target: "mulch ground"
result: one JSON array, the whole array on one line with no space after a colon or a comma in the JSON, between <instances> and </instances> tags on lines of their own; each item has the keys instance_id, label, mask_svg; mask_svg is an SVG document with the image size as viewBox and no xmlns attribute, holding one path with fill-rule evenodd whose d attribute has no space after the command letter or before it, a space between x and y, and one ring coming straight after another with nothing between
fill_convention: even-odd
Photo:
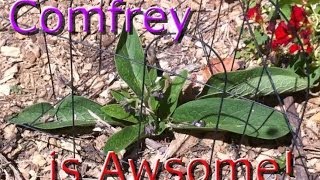
<instances>
[{"instance_id":1,"label":"mulch ground","mask_svg":"<svg viewBox=\"0 0 320 180\"><path fill-rule=\"evenodd\" d=\"M14 0L5 1L0 0L0 49L0 155L0 179L49 179L51 170L51 160L50 153L56 151L58 164L67 157L73 157L73 140L70 133L53 132L49 133L14 125L7 122L9 116L19 112L28 106L40 102L56 103L71 92L70 83L70 58L68 36L68 32L64 31L58 36L46 35L48 54L46 50L44 35L40 33L29 36L25 36L13 31L8 20L10 7ZM164 160L173 157L181 158L186 165L192 158L201 158L210 160L212 147L213 149L213 159L240 158L248 158L256 168L258 161L268 158L276 159L282 156L291 144L287 139L269 142L246 142L239 146L237 142L240 137L227 133L210 133L192 134L174 133L167 137L163 136L155 140L145 139L144 148L139 150L142 157L153 163L158 159ZM107 33L102 35L93 30L90 35L82 32L79 17L76 27L77 32L72 35L73 42L74 70L74 84L76 94L87 97L101 104L105 104L111 101L110 89L118 89L125 86L116 73L113 60L114 51L118 36L110 32L110 27L107 27ZM177 7L180 16L188 6L194 11L187 33L198 35L214 48L224 59L232 58L239 34L239 28L242 23L242 12L238 2L223 3L221 12L216 31L215 27L220 1L203 0L199 17L200 0L189 0L182 3L175 1L165 1L157 2L149 0L142 3L128 1L133 6L146 8L156 4L165 8ZM162 69L177 72L182 69L188 69L191 78L195 75L200 82L205 78L202 70L208 62L201 43L193 40L189 37L185 36L180 44L174 43L171 37L164 37L151 47L151 57L156 56ZM104 144L108 138L118 127L111 128L99 123L94 129L85 129L75 137L76 151L76 157L82 162L79 171L85 179L98 178L106 156L102 151ZM302 126L302 139L307 160L308 171L313 174L320 174L320 100L319 93L315 92L308 103ZM140 35L144 45L150 43L155 36L143 30L141 17L136 16L134 24ZM32 9L20 18L18 22L27 25L38 23L39 9ZM67 12L68 2L60 0L51 0L43 3L41 7L48 5L58 7L63 13ZM74 7L83 5L94 6L100 5L100 0L85 1L81 0L74 3ZM126 152L124 158L136 158L138 149ZM256 60L241 61L248 67L259 65ZM302 113L303 100L295 103L298 113ZM71 178L59 168L58 174L61 179ZM49 26L55 26L55 17L49 17ZM196 177L201 178L203 169L197 169ZM94 17L91 23L93 28L99 23ZM212 52L210 59L217 58ZM29 9L22 8L21 14ZM181 171L186 172L185 168L180 166ZM223 173L228 174L229 170L225 169ZM119 22L123 21L123 17L119 17ZM160 179L168 175L163 173ZM49 63L51 68L52 78L50 74ZM211 147L214 139L215 146ZM107 22L111 20L108 16ZM102 52L100 57L100 47ZM107 7L108 3L103 6Z\"/></svg>"}]
</instances>

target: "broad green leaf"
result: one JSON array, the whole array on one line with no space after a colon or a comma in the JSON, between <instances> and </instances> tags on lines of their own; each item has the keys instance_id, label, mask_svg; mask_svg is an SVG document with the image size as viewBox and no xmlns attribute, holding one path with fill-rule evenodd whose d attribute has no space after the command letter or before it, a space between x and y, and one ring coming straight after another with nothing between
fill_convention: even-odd
<instances>
[{"instance_id":1,"label":"broad green leaf","mask_svg":"<svg viewBox=\"0 0 320 180\"><path fill-rule=\"evenodd\" d=\"M155 97L151 96L149 98L148 104L153 112L156 113L157 113L157 112L159 105L159 101L157 101Z\"/></svg>"},{"instance_id":2,"label":"broad green leaf","mask_svg":"<svg viewBox=\"0 0 320 180\"><path fill-rule=\"evenodd\" d=\"M187 77L187 71L185 70L179 74L180 76L175 77L170 84L165 93L165 97L163 101L160 101L160 112L162 112L158 115L161 116L162 118L166 118L168 117L173 113L177 106L178 102L182 89Z\"/></svg>"},{"instance_id":3,"label":"broad green leaf","mask_svg":"<svg viewBox=\"0 0 320 180\"><path fill-rule=\"evenodd\" d=\"M246 96L252 98L255 96L259 82L260 81L259 89L256 96L264 96L274 94L274 91L265 69L263 72L263 67L259 67L254 69L231 72L227 72L227 82L226 87L227 95L230 96L234 95L241 96ZM287 93L299 91L305 89L308 85L306 79L300 77L293 72L287 69L269 67L268 70L269 71L275 87L278 93ZM218 96L222 94L224 86L225 78L225 73L219 73L210 78L207 83L210 87L206 86L203 90L200 97L206 97ZM262 76L261 82L260 79L261 74Z\"/></svg>"},{"instance_id":4,"label":"broad green leaf","mask_svg":"<svg viewBox=\"0 0 320 180\"><path fill-rule=\"evenodd\" d=\"M20 113L15 117L9 120L10 122L18 124L24 124L35 127L41 129L53 129L64 128L73 126L72 117L72 97L68 96L59 103L53 108L50 104L46 103L42 103L31 106ZM96 122L97 118L105 121L111 124L115 124L119 123L112 120L111 117L104 115L100 108L102 106L90 100L80 96L74 96L74 108L75 126L93 126Z\"/></svg>"},{"instance_id":5,"label":"broad green leaf","mask_svg":"<svg viewBox=\"0 0 320 180\"><path fill-rule=\"evenodd\" d=\"M286 18L286 19L290 19L291 13L291 9L292 9L290 4L284 4L281 8L281 10ZM285 18L281 16L284 20Z\"/></svg>"},{"instance_id":6,"label":"broad green leaf","mask_svg":"<svg viewBox=\"0 0 320 180\"><path fill-rule=\"evenodd\" d=\"M40 120L49 110L53 108L53 107L51 104L47 103L39 103L30 106L26 108L21 112L15 116L9 119L10 122L13 123L21 125L26 124L24 125L29 125L34 123Z\"/></svg>"},{"instance_id":7,"label":"broad green leaf","mask_svg":"<svg viewBox=\"0 0 320 180\"><path fill-rule=\"evenodd\" d=\"M130 145L137 141L139 137L139 127L141 128L140 131L140 138L144 138L144 126L142 123L141 125L137 124L136 125L128 126L117 132L110 137L107 141L104 147L104 152L106 153L109 151L114 151L117 153L121 152L120 151L125 149Z\"/></svg>"},{"instance_id":8,"label":"broad green leaf","mask_svg":"<svg viewBox=\"0 0 320 180\"><path fill-rule=\"evenodd\" d=\"M130 98L130 94L129 93L122 90L117 91L111 90L111 94L115 100L119 103L123 101L125 101L125 100Z\"/></svg>"},{"instance_id":9,"label":"broad green leaf","mask_svg":"<svg viewBox=\"0 0 320 180\"><path fill-rule=\"evenodd\" d=\"M283 114L271 108L267 107L255 102L244 100L224 98L218 128L219 130L223 130L240 134L244 134L248 136L264 139L276 139L286 135L289 131ZM182 129L197 129L205 131L213 131L215 128L218 121L221 98L209 98L207 99L195 100L182 105L177 108L172 117L172 123L177 124L173 128ZM205 121L206 125L205 127L198 127L191 125L194 120L201 120ZM252 104L253 106L251 111Z\"/></svg>"},{"instance_id":10,"label":"broad green leaf","mask_svg":"<svg viewBox=\"0 0 320 180\"><path fill-rule=\"evenodd\" d=\"M125 31L125 28L123 28L116 50L115 61L116 68L119 75L138 96L140 96L144 88L142 88L143 76L143 72L145 69L145 81L147 85L150 84L150 80L148 76L149 76L146 68L144 68L144 55L141 43L138 35L134 27L131 34Z\"/></svg>"},{"instance_id":11,"label":"broad green leaf","mask_svg":"<svg viewBox=\"0 0 320 180\"><path fill-rule=\"evenodd\" d=\"M318 83L319 83L320 75L320 67L317 67L313 69L311 74L310 77L310 85L314 85Z\"/></svg>"},{"instance_id":12,"label":"broad green leaf","mask_svg":"<svg viewBox=\"0 0 320 180\"><path fill-rule=\"evenodd\" d=\"M154 87L155 85L156 80L158 76L157 75L157 69L153 68L149 70L149 75L151 83L151 87Z\"/></svg>"},{"instance_id":13,"label":"broad green leaf","mask_svg":"<svg viewBox=\"0 0 320 180\"><path fill-rule=\"evenodd\" d=\"M102 106L102 111L108 115L109 116L117 119L134 123L138 123L138 120L131 114L125 111L125 109L119 104L109 104L111 105L107 105L103 107Z\"/></svg>"}]
</instances>

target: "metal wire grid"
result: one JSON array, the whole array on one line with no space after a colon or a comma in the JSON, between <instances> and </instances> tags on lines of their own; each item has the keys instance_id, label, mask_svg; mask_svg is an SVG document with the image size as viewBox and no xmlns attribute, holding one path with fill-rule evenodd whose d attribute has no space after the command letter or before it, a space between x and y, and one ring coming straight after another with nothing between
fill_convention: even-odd
<instances>
[{"instance_id":1,"label":"metal wire grid","mask_svg":"<svg viewBox=\"0 0 320 180\"><path fill-rule=\"evenodd\" d=\"M288 116L283 107L283 102L278 92L277 91L273 81L271 72L267 68L267 61L271 51L269 51L267 56L263 56L253 32L252 26L244 16L240 31L240 32L234 52L232 67L234 66L235 59L245 26L249 29L249 33L253 37L256 48L259 55L262 59L263 65L263 69L255 93L257 95L263 74L266 73L271 84L277 99L281 108L281 112L285 118L293 138L291 149L295 149L296 145L297 145L298 135L300 131L303 118L306 110L306 106L309 98L310 79L309 74L310 68L307 62L306 73L308 76L308 87L305 91L305 102L302 109L302 113L301 117L294 117L300 120L297 132L293 131L289 123ZM72 37L72 33L69 33L69 38L59 35L55 35L62 39L67 40L69 44L70 61L70 76L71 80L70 84L71 88L72 104L71 108L73 113L72 119L73 123L73 155L76 156L75 143L75 133L74 100L73 98L75 94L74 89L73 64L73 56L72 51L73 49L72 44L81 44L93 49L98 50L99 54L99 73L101 69L102 52L106 52L112 55L121 57L125 59L144 66L145 67L153 68L167 73L171 75L183 77L176 73L171 71L169 71L147 63L147 57L149 48L158 40L170 34L161 35L155 38L146 46L145 53L144 63L141 63L136 60L116 54L112 54L102 47L102 36L100 33L99 47L79 41L74 40ZM201 0L198 12L197 20L193 35L185 33L185 36L190 36L193 40L201 42L208 64L212 52L217 57L222 64L224 71L224 78L227 79L227 71L222 59L213 47L213 43L220 18L223 0L220 0L220 3L215 24L215 26L210 45L204 42L202 34L198 29L198 27L200 20L200 13L202 9L203 0ZM223 89L218 89L215 87L190 78L186 78L189 81L200 84L207 87L219 90L223 94L220 101L220 106L217 124L213 131L218 131L219 127L219 122L225 95L232 95L237 98L251 101L252 103L250 111L251 112L253 105L259 103L254 101L229 92L226 89L226 85L227 81L225 81L225 85ZM48 60L48 66L50 74L53 93L54 98L56 98L54 87L53 75L51 67L51 62L49 50L48 51L47 37L45 33L41 32L45 40L45 48ZM275 13L283 16L288 23L288 20L279 7L278 1L275 2L271 0L269 1L276 9ZM244 15L248 10L250 1L246 1L246 2L239 0ZM247 125L251 114L249 114L239 145L242 144ZM143 105L141 102L140 111L140 119L139 124L141 127L141 122L143 119ZM210 165L211 167L215 142L215 138L212 143ZM296 32L294 32L298 40L299 45L303 47L303 44ZM46 0L38 1L39 8L39 13L41 13L41 9L40 5L44 3ZM21 17L34 8L29 8L28 10L16 18ZM26 125L23 127L35 130L39 130ZM73 0L70 0L69 7L73 6ZM0 16L0 19L8 21L5 17ZM144 90L142 93L141 100L144 100ZM306 165L303 164L305 171L308 173ZM9 23L2 28L5 29L11 24ZM274 36L274 30L271 36L271 41ZM141 152L141 148L137 142L139 150ZM103 0L101 0L101 8L103 5ZM141 86L145 86L144 80ZM27 27L27 25L21 24L20 25ZM142 72L144 77L146 72ZM177 6L181 6L182 2ZM208 48L210 52L206 52ZM260 104L263 106L267 107L266 105ZM40 117L33 122L36 122ZM304 53L304 49L301 49Z\"/></svg>"}]
</instances>

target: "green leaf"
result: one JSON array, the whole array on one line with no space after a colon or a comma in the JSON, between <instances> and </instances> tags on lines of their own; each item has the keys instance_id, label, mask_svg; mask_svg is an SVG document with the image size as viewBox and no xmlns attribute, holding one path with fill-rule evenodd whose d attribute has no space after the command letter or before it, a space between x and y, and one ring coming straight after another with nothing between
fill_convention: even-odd
<instances>
[{"instance_id":1,"label":"green leaf","mask_svg":"<svg viewBox=\"0 0 320 180\"><path fill-rule=\"evenodd\" d=\"M267 107L255 102L244 100L224 98L218 126L219 130L223 130L240 134L244 134L248 136L264 139L276 139L286 135L289 131L283 114L271 108ZM205 131L213 131L215 128L218 120L221 98L209 98L207 99L195 100L182 105L177 108L172 117L172 123L177 124L174 128L181 129L197 129ZM197 127L191 125L194 120L201 120L205 121L206 125L205 127ZM253 106L251 111L252 104Z\"/></svg>"},{"instance_id":2,"label":"green leaf","mask_svg":"<svg viewBox=\"0 0 320 180\"><path fill-rule=\"evenodd\" d=\"M21 112L17 115L9 119L9 122L22 125L24 124L28 125L32 124L36 122L42 117L51 109L54 107L50 104L48 103L39 103L30 106L26 108Z\"/></svg>"},{"instance_id":3,"label":"green leaf","mask_svg":"<svg viewBox=\"0 0 320 180\"><path fill-rule=\"evenodd\" d=\"M262 45L266 43L265 42L268 40L268 36L264 35L266 34L261 34L259 30L255 30L254 33L255 37L257 41L258 45Z\"/></svg>"},{"instance_id":4,"label":"green leaf","mask_svg":"<svg viewBox=\"0 0 320 180\"><path fill-rule=\"evenodd\" d=\"M125 101L125 100L130 98L130 94L129 93L122 90L117 91L113 90L111 90L111 94L115 100L119 103L123 101Z\"/></svg>"},{"instance_id":5,"label":"green leaf","mask_svg":"<svg viewBox=\"0 0 320 180\"><path fill-rule=\"evenodd\" d=\"M165 119L166 118L170 116L173 113L177 106L178 102L182 89L187 77L187 71L185 70L179 74L180 76L175 77L172 81L170 85L167 89L165 93L165 97L163 101L160 102L160 112L162 112L158 115Z\"/></svg>"},{"instance_id":6,"label":"green leaf","mask_svg":"<svg viewBox=\"0 0 320 180\"><path fill-rule=\"evenodd\" d=\"M286 18L289 19L290 19L291 13L291 9L292 9L290 4L283 4L281 8L281 10ZM285 18L281 16L284 20Z\"/></svg>"},{"instance_id":7,"label":"green leaf","mask_svg":"<svg viewBox=\"0 0 320 180\"><path fill-rule=\"evenodd\" d=\"M48 103L42 103L33 105L27 108L17 115L17 116L10 119L10 122L18 124L23 124L35 127L41 129L55 129L69 127L73 127L72 116L72 97L68 96L59 103L54 108ZM109 117L104 115L100 108L102 106L90 100L80 96L74 96L74 102L75 126L93 126L96 122L97 118L101 119L111 124L116 123Z\"/></svg>"},{"instance_id":8,"label":"green leaf","mask_svg":"<svg viewBox=\"0 0 320 180\"><path fill-rule=\"evenodd\" d=\"M266 69L264 72L262 67L252 69L248 70L236 71L227 73L227 80L226 89L228 93L228 96L234 95L241 96L247 96L251 98L255 97L255 95L259 82L261 74L262 78L260 82L259 89L256 96L264 96L274 94L274 91L266 72ZM306 79L300 77L293 72L287 69L269 67L268 70L270 74L275 86L278 93L287 93L299 91L307 88L308 84ZM217 96L221 95L224 87L225 77L225 73L219 73L212 77L208 80L207 84L212 86L212 89L206 86L201 94L201 98L203 97L207 98L208 97Z\"/></svg>"},{"instance_id":9,"label":"green leaf","mask_svg":"<svg viewBox=\"0 0 320 180\"><path fill-rule=\"evenodd\" d=\"M279 4L281 8L286 5L301 4L302 4L303 1L301 0L279 0ZM320 2L317 0L309 0L305 2L307 3L305 4L309 5L316 4ZM274 3L276 3L276 0L273 0Z\"/></svg>"},{"instance_id":10,"label":"green leaf","mask_svg":"<svg viewBox=\"0 0 320 180\"><path fill-rule=\"evenodd\" d=\"M102 106L102 111L107 114L107 115L117 119L134 123L138 123L138 121L135 117L135 116L125 111L125 109L119 104L109 104L111 105L107 105L103 107Z\"/></svg>"},{"instance_id":11,"label":"green leaf","mask_svg":"<svg viewBox=\"0 0 320 180\"><path fill-rule=\"evenodd\" d=\"M115 61L116 68L119 75L138 96L141 96L142 91L143 73L145 69L145 81L147 85L150 84L150 80L148 76L147 70L144 66L144 55L141 43L138 35L134 27L131 34L125 31L125 28L123 28L116 50Z\"/></svg>"},{"instance_id":12,"label":"green leaf","mask_svg":"<svg viewBox=\"0 0 320 180\"><path fill-rule=\"evenodd\" d=\"M315 85L319 83L320 75L320 67L316 67L315 69L314 67L310 76L310 85Z\"/></svg>"},{"instance_id":13,"label":"green leaf","mask_svg":"<svg viewBox=\"0 0 320 180\"><path fill-rule=\"evenodd\" d=\"M156 135L161 135L167 128L167 127L165 122L161 122L160 121L159 126L156 132Z\"/></svg>"},{"instance_id":14,"label":"green leaf","mask_svg":"<svg viewBox=\"0 0 320 180\"><path fill-rule=\"evenodd\" d=\"M150 80L152 84L151 85L152 87L156 85L156 83L155 83L158 76L157 75L157 69L153 68L149 70L149 74Z\"/></svg>"},{"instance_id":15,"label":"green leaf","mask_svg":"<svg viewBox=\"0 0 320 180\"><path fill-rule=\"evenodd\" d=\"M284 170L286 166L286 155L284 154L278 158L275 159L279 166L280 171L281 170Z\"/></svg>"},{"instance_id":16,"label":"green leaf","mask_svg":"<svg viewBox=\"0 0 320 180\"><path fill-rule=\"evenodd\" d=\"M125 149L130 145L138 140L139 136L139 124L135 124L137 125L128 126L124 128L118 132L112 135L107 141L104 147L104 152L106 153L109 151L113 151L117 153L121 152L120 151ZM140 134L140 138L145 138L144 133L143 128L144 130L144 125L141 125Z\"/></svg>"},{"instance_id":17,"label":"green leaf","mask_svg":"<svg viewBox=\"0 0 320 180\"><path fill-rule=\"evenodd\" d=\"M149 105L151 109L154 113L158 113L157 112L159 105L159 101L157 101L155 97L150 96L149 99L148 105Z\"/></svg>"}]
</instances>

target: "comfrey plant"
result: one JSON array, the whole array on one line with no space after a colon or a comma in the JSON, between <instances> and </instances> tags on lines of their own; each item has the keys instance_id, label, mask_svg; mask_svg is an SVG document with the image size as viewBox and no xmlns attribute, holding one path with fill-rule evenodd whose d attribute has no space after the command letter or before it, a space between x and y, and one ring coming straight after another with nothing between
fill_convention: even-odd
<instances>
[{"instance_id":1,"label":"comfrey plant","mask_svg":"<svg viewBox=\"0 0 320 180\"><path fill-rule=\"evenodd\" d=\"M104 152L112 151L119 152L128 148L137 141L146 137L152 137L160 135L165 131L185 130L190 131L227 131L261 139L277 139L289 133L289 128L283 113L254 101L253 98L270 95L276 93L290 93L306 89L308 85L307 80L290 70L273 67L259 68L217 74L209 79L199 96L195 99L185 103L179 102L182 91L188 76L187 71L183 70L178 74L163 73L161 77L157 77L157 70L146 66L146 58L137 31L133 28L132 34L123 30L117 45L114 59L117 71L122 80L127 84L128 88L110 92L116 102L102 106L81 96L68 96L55 106L48 103L43 103L32 105L10 119L13 123L30 126L40 129L47 130L75 127L94 126L96 122L102 120L114 126L124 127L106 141ZM270 73L274 82L271 83L269 77Z\"/></svg>"}]
</instances>

